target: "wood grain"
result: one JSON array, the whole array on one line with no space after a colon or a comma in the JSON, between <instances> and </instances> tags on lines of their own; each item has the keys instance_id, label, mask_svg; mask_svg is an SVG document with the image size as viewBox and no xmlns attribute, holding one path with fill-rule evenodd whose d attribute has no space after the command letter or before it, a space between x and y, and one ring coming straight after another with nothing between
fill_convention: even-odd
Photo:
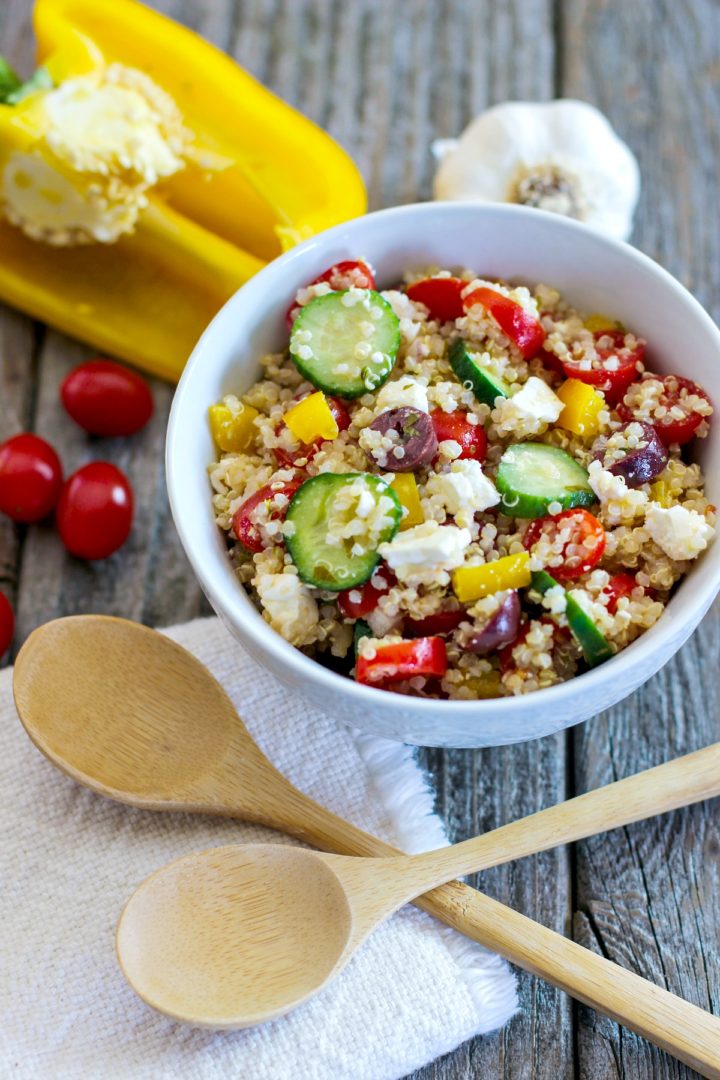
<instances>
[{"instance_id":1,"label":"wood grain","mask_svg":"<svg viewBox=\"0 0 720 1080\"><path fill-rule=\"evenodd\" d=\"M429 196L432 169L430 138L453 135L482 107L509 97L544 100L556 94L582 97L602 107L641 159L644 186L635 241L691 287L716 318L720 313L720 235L717 228L717 178L720 171L720 9L714 0L623 0L507 0L411 0L399 6L376 0L160 0L155 4L231 52L266 84L325 126L353 153L366 178L373 207ZM494 897L576 938L698 1002L720 1009L720 931L717 810L694 810L673 814L664 825L641 825L563 850L482 873L482 886ZM57 438L68 471L93 454L129 465L136 488L139 528L129 548L94 569L67 559L46 527L25 534L0 521L0 588L20 589L18 644L34 626L61 612L100 610L163 625L206 610L170 524L162 478L161 442L170 393L155 383L157 413L152 429L128 445L104 439L92 444L69 430L54 401L61 374L84 350L14 313L0 314L0 432L26 425ZM428 751L421 756L438 789L438 806L458 840L579 792L719 739L718 679L720 620L717 605L679 657L630 700L575 732L522 747L480 752ZM586 1010L575 1013L564 995L530 977L520 977L522 1011L502 1033L473 1041L415 1075L415 1080L603 1078L619 1076L687 1080L693 1073ZM27 70L31 63L30 0L5 0L0 5L0 49Z\"/></svg>"}]
</instances>

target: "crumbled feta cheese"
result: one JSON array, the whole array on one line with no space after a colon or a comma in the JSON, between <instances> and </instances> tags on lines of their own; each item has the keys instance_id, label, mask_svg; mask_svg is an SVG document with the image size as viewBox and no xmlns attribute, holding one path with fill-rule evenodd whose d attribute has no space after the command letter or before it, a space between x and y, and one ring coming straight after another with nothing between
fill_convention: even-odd
<instances>
[{"instance_id":1,"label":"crumbled feta cheese","mask_svg":"<svg viewBox=\"0 0 720 1080\"><path fill-rule=\"evenodd\" d=\"M448 513L455 517L461 526L468 527L475 514L499 503L500 496L491 480L483 473L481 463L473 459L461 459L453 461L448 472L431 475L426 485L427 494L439 496Z\"/></svg>"},{"instance_id":2,"label":"crumbled feta cheese","mask_svg":"<svg viewBox=\"0 0 720 1080\"><path fill-rule=\"evenodd\" d=\"M294 573L262 573L257 578L256 587L264 610L271 626L293 645L300 646L313 640L314 630L318 623L319 615L316 602L307 588Z\"/></svg>"},{"instance_id":3,"label":"crumbled feta cheese","mask_svg":"<svg viewBox=\"0 0 720 1080\"><path fill-rule=\"evenodd\" d=\"M411 407L427 413L429 408L426 384L410 376L404 375L387 383L379 390L376 400L376 410L378 414L387 410L403 407Z\"/></svg>"},{"instance_id":4,"label":"crumbled feta cheese","mask_svg":"<svg viewBox=\"0 0 720 1080\"><path fill-rule=\"evenodd\" d=\"M651 501L646 511L645 526L652 540L671 558L678 561L694 559L707 548L709 541L715 536L715 530L706 520L704 516L696 511L679 505L665 508Z\"/></svg>"},{"instance_id":5,"label":"crumbled feta cheese","mask_svg":"<svg viewBox=\"0 0 720 1080\"><path fill-rule=\"evenodd\" d=\"M466 549L472 540L468 529L454 526L442 526L431 520L397 534L392 541L381 544L377 551L404 584L437 584L444 585L449 582L449 571L461 565L464 559Z\"/></svg>"},{"instance_id":6,"label":"crumbled feta cheese","mask_svg":"<svg viewBox=\"0 0 720 1080\"><path fill-rule=\"evenodd\" d=\"M531 376L519 391L511 397L499 399L492 413L492 419L501 434L511 434L522 436L538 434L544 431L548 425L557 421L564 407L563 403L545 382L536 376Z\"/></svg>"},{"instance_id":7,"label":"crumbled feta cheese","mask_svg":"<svg viewBox=\"0 0 720 1080\"><path fill-rule=\"evenodd\" d=\"M648 496L641 490L628 488L624 477L614 474L603 468L598 460L589 463L588 472L589 484L599 500L608 523L615 525L625 520L642 515L648 503Z\"/></svg>"}]
</instances>

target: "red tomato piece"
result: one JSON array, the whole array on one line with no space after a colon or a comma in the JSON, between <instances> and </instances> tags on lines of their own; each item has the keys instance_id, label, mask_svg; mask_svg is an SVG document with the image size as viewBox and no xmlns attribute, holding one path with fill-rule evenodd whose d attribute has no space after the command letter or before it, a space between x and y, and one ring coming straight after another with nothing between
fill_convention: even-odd
<instances>
[{"instance_id":1,"label":"red tomato piece","mask_svg":"<svg viewBox=\"0 0 720 1080\"><path fill-rule=\"evenodd\" d=\"M113 361L102 359L97 359L78 365L64 380L60 389L61 401L67 412L76 423L92 435L105 436L128 436L137 432L149 421L154 409L152 394L147 383L140 375Z\"/></svg>"},{"instance_id":2,"label":"red tomato piece","mask_svg":"<svg viewBox=\"0 0 720 1080\"><path fill-rule=\"evenodd\" d=\"M252 518L252 513L262 502L268 502L278 495L285 495L289 501L281 507L276 507L270 515L271 520L284 520L290 500L304 481L298 478L278 488L268 485L264 486L243 502L235 512L232 519L232 531L241 544L249 551L255 553L262 551L267 546Z\"/></svg>"},{"instance_id":3,"label":"red tomato piece","mask_svg":"<svg viewBox=\"0 0 720 1080\"><path fill-rule=\"evenodd\" d=\"M12 642L15 626L15 620L13 610L6 596L0 592L0 659L6 653Z\"/></svg>"},{"instance_id":4,"label":"red tomato piece","mask_svg":"<svg viewBox=\"0 0 720 1080\"><path fill-rule=\"evenodd\" d=\"M293 468L299 460L311 461L325 440L318 438L309 444L302 444L299 449L292 451L279 447L273 448L273 453L279 465ZM327 403L340 432L346 430L350 424L350 416L342 401L333 397L327 397ZM276 435L282 430L285 424L281 423L276 429Z\"/></svg>"},{"instance_id":5,"label":"red tomato piece","mask_svg":"<svg viewBox=\"0 0 720 1080\"><path fill-rule=\"evenodd\" d=\"M467 313L477 304L482 305L506 336L515 344L526 359L533 357L541 349L546 337L546 333L540 321L528 312L517 302L488 287L482 286L474 290L464 298L464 308Z\"/></svg>"},{"instance_id":6,"label":"red tomato piece","mask_svg":"<svg viewBox=\"0 0 720 1080\"><path fill-rule=\"evenodd\" d=\"M90 560L107 558L123 545L131 530L133 515L133 497L131 485L124 473L110 462L97 461L88 464L77 470L64 485L57 508L57 525L62 541L69 552L78 558Z\"/></svg>"},{"instance_id":7,"label":"red tomato piece","mask_svg":"<svg viewBox=\"0 0 720 1080\"><path fill-rule=\"evenodd\" d=\"M565 510L559 514L536 519L529 525L523 537L523 544L527 550L531 551L542 537L553 543L559 531L570 525L570 537L564 542L562 554L563 562L560 566L552 565L548 567L549 573L560 582L574 580L595 567L603 554L606 542L605 530L599 520L584 508Z\"/></svg>"},{"instance_id":8,"label":"red tomato piece","mask_svg":"<svg viewBox=\"0 0 720 1080\"><path fill-rule=\"evenodd\" d=\"M447 670L446 644L440 637L424 637L409 641L405 640L378 646L375 656L371 660L359 655L356 664L356 680L361 683L378 686L419 676L430 677L443 677Z\"/></svg>"},{"instance_id":9,"label":"red tomato piece","mask_svg":"<svg viewBox=\"0 0 720 1080\"><path fill-rule=\"evenodd\" d=\"M457 278L451 277L424 278L408 287L407 294L411 300L421 303L428 308L431 319L443 322L453 321L465 314L461 294L468 283Z\"/></svg>"},{"instance_id":10,"label":"red tomato piece","mask_svg":"<svg viewBox=\"0 0 720 1080\"><path fill-rule=\"evenodd\" d=\"M623 597L629 597L637 585L635 577L625 572L621 572L613 576L603 591L608 598L607 608L610 615L616 612L619 599Z\"/></svg>"},{"instance_id":11,"label":"red tomato piece","mask_svg":"<svg viewBox=\"0 0 720 1080\"><path fill-rule=\"evenodd\" d=\"M668 412L677 407L685 414L680 418L667 415L661 418L649 417L649 421L655 429L665 445L677 444L682 445L686 443L694 436L703 420L708 419L687 404L688 395L698 396L709 402L709 397L701 387L691 380L678 376L670 375L662 377L657 375L648 375L647 378L658 379L663 383L663 391L660 396L658 404L665 407ZM632 402L628 403L626 398L618 407L618 412L623 420L632 420L634 416Z\"/></svg>"},{"instance_id":12,"label":"red tomato piece","mask_svg":"<svg viewBox=\"0 0 720 1080\"><path fill-rule=\"evenodd\" d=\"M618 330L594 332L595 343L612 338L612 344L596 345L597 358L593 360L590 368L583 368L580 361L572 359L563 361L562 366L565 375L591 385L603 393L610 404L617 402L625 392L630 384L639 379L642 373L638 366L644 361L645 343L639 339L632 348L625 345L625 332Z\"/></svg>"},{"instance_id":13,"label":"red tomato piece","mask_svg":"<svg viewBox=\"0 0 720 1080\"><path fill-rule=\"evenodd\" d=\"M564 369L563 364L557 355L543 348L537 355L543 366L559 375L564 375Z\"/></svg>"},{"instance_id":14,"label":"red tomato piece","mask_svg":"<svg viewBox=\"0 0 720 1080\"><path fill-rule=\"evenodd\" d=\"M343 260L333 265L308 284L312 285L327 282L333 291L343 291L352 287L376 290L376 284L373 272L369 265L360 260ZM289 309L286 315L286 321L291 328L302 306L295 301Z\"/></svg>"},{"instance_id":15,"label":"red tomato piece","mask_svg":"<svg viewBox=\"0 0 720 1080\"><path fill-rule=\"evenodd\" d=\"M404 632L413 637L421 637L440 636L449 634L459 626L462 621L468 618L464 608L440 611L419 620L406 619L404 623Z\"/></svg>"},{"instance_id":16,"label":"red tomato piece","mask_svg":"<svg viewBox=\"0 0 720 1080\"><path fill-rule=\"evenodd\" d=\"M459 411L448 413L439 408L431 411L430 416L438 442L454 439L462 448L460 458L471 458L483 463L487 452L487 438L485 430L481 424L472 424L468 422L466 413Z\"/></svg>"},{"instance_id":17,"label":"red tomato piece","mask_svg":"<svg viewBox=\"0 0 720 1080\"><path fill-rule=\"evenodd\" d=\"M352 619L359 619L374 611L381 596L385 595L396 582L395 575L386 567L382 567L374 572L371 579L361 586L339 592L337 597L339 610L344 617ZM377 588L372 579L379 580L385 584Z\"/></svg>"},{"instance_id":18,"label":"red tomato piece","mask_svg":"<svg viewBox=\"0 0 720 1080\"><path fill-rule=\"evenodd\" d=\"M7 514L15 522L32 523L42 520L53 510L59 497L62 484L62 467L59 457L51 445L39 436L29 433L23 433L12 437L0 446L0 512Z\"/></svg>"}]
</instances>

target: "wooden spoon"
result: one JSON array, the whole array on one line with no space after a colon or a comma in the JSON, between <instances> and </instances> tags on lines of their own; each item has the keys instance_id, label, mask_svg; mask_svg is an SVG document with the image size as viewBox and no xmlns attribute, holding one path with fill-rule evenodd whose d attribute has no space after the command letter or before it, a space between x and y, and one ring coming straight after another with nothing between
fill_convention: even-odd
<instances>
[{"instance_id":1,"label":"wooden spoon","mask_svg":"<svg viewBox=\"0 0 720 1080\"><path fill-rule=\"evenodd\" d=\"M100 616L74 616L45 624L30 636L17 658L14 675L15 700L25 728L36 746L66 774L97 792L128 804L156 810L189 810L256 821L287 832L322 849L357 855L398 855L397 850L337 817L294 788L271 764L252 739L223 689L191 654L157 632L128 621ZM416 904L443 921L635 1031L708 1076L720 1076L720 1021L465 885L453 881L419 898ZM720 745L715 745L498 829L477 841L488 844L486 867L716 795L720 789Z\"/></svg>"}]
</instances>

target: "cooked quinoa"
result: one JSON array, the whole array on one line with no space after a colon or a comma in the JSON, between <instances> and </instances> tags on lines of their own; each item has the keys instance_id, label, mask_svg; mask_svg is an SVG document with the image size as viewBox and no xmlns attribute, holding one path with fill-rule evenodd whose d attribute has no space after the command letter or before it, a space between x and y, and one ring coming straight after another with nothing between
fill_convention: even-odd
<instances>
[{"instance_id":1,"label":"cooked quinoa","mask_svg":"<svg viewBox=\"0 0 720 1080\"><path fill-rule=\"evenodd\" d=\"M341 262L291 298L289 349L262 358L263 377L241 396L228 396L211 409L211 425L220 453L209 469L217 524L225 532L236 573L269 624L297 648L351 678L415 696L469 700L527 693L572 678L624 648L659 619L675 586L714 537L715 509L705 498L702 470L687 457L691 440L707 435L713 409L703 389L681 377L647 372L646 343L609 317L577 312L554 288L487 281L468 269L458 273L432 267L408 274L398 287L378 291L367 263Z\"/></svg>"}]
</instances>

